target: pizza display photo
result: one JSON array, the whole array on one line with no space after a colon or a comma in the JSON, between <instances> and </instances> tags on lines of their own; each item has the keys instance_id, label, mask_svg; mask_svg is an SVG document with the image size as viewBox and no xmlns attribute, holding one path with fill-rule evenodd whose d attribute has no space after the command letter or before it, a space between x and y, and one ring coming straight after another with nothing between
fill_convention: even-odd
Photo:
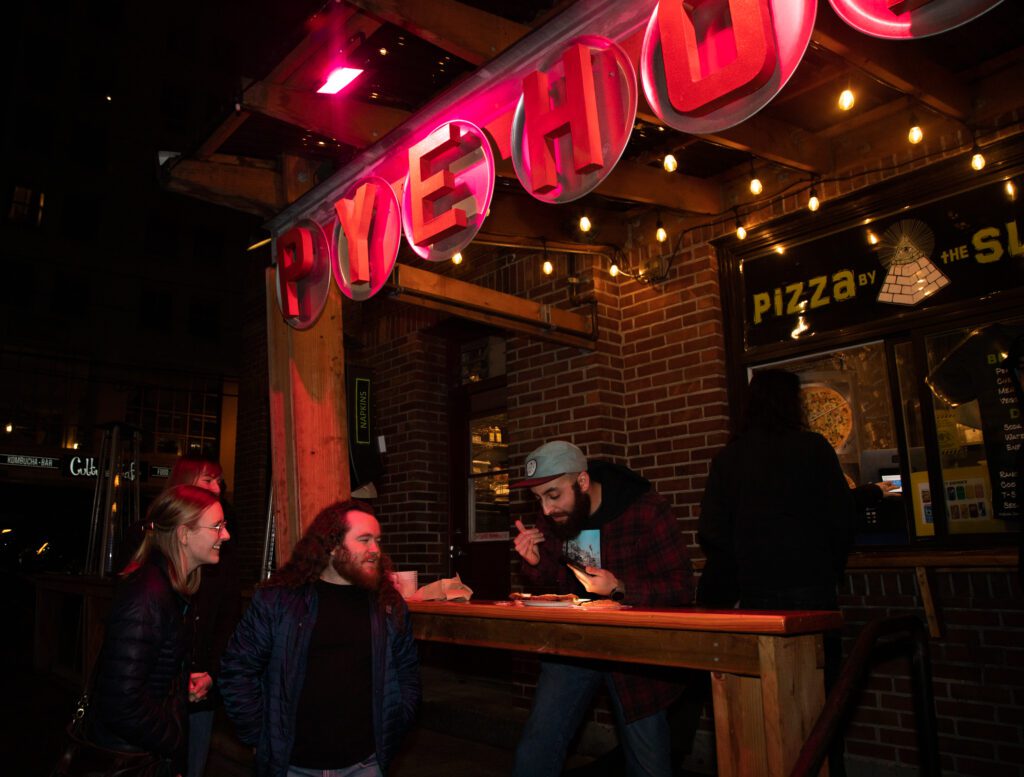
<instances>
[{"instance_id":1,"label":"pizza display photo","mask_svg":"<svg viewBox=\"0 0 1024 777\"><path fill-rule=\"evenodd\" d=\"M811 383L802 387L801 392L808 423L811 430L823 435L837 452L841 451L850 439L853 429L853 413L851 405L844 395L831 386Z\"/></svg>"}]
</instances>

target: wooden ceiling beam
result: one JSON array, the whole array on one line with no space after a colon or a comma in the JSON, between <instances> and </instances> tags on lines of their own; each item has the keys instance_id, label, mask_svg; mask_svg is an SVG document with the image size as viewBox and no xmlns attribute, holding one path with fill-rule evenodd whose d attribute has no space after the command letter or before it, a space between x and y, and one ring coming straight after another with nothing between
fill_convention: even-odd
<instances>
[{"instance_id":1,"label":"wooden ceiling beam","mask_svg":"<svg viewBox=\"0 0 1024 777\"><path fill-rule=\"evenodd\" d=\"M392 24L474 65L481 65L489 61L530 32L531 28L452 0L346 0L349 4L384 21Z\"/></svg>"},{"instance_id":2,"label":"wooden ceiling beam","mask_svg":"<svg viewBox=\"0 0 1024 777\"><path fill-rule=\"evenodd\" d=\"M921 56L909 57L900 51L900 45L858 33L840 20L824 3L820 8L812 35L812 43L840 57L855 67L897 90L912 96L921 102L944 114L962 120L969 115L971 108L970 97L966 85L953 73Z\"/></svg>"},{"instance_id":3,"label":"wooden ceiling beam","mask_svg":"<svg viewBox=\"0 0 1024 777\"><path fill-rule=\"evenodd\" d=\"M388 107L364 103L337 95L323 95L264 82L256 82L245 91L242 106L248 111L261 113L361 149L371 145L409 118L409 112Z\"/></svg>"},{"instance_id":4,"label":"wooden ceiling beam","mask_svg":"<svg viewBox=\"0 0 1024 777\"><path fill-rule=\"evenodd\" d=\"M203 161L181 157L165 165L165 189L265 218L271 217L287 206L282 177L275 165L259 160L252 160L222 155L215 155Z\"/></svg>"}]
</instances>

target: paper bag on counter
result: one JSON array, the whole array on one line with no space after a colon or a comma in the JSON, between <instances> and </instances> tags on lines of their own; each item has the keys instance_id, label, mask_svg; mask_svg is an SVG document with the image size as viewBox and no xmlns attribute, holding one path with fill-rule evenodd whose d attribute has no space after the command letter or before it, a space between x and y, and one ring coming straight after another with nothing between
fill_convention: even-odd
<instances>
[{"instance_id":1,"label":"paper bag on counter","mask_svg":"<svg viewBox=\"0 0 1024 777\"><path fill-rule=\"evenodd\" d=\"M420 588L410 597L410 601L427 601L434 600L464 602L470 601L473 591L461 581L457 574L454 578L441 579Z\"/></svg>"}]
</instances>

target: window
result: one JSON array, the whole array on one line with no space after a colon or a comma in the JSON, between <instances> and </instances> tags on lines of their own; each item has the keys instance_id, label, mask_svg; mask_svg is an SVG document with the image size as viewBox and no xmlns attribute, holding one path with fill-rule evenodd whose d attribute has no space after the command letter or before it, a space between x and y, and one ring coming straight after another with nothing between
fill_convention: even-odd
<instances>
[{"instance_id":1,"label":"window","mask_svg":"<svg viewBox=\"0 0 1024 777\"><path fill-rule=\"evenodd\" d=\"M470 465L468 497L469 540L474 541L497 539L506 540L509 536L509 467L507 435L507 414L503 412L470 419L469 429Z\"/></svg>"},{"instance_id":2,"label":"window","mask_svg":"<svg viewBox=\"0 0 1024 777\"><path fill-rule=\"evenodd\" d=\"M45 201L45 194L41 191L37 191L21 186L15 186L8 215L9 221L27 224L38 227L42 224Z\"/></svg>"},{"instance_id":3,"label":"window","mask_svg":"<svg viewBox=\"0 0 1024 777\"><path fill-rule=\"evenodd\" d=\"M145 386L136 388L128 399L127 420L142 430L141 452L179 455L200 454L218 458L221 397L220 382L213 379L205 380L196 378L188 388Z\"/></svg>"}]
</instances>

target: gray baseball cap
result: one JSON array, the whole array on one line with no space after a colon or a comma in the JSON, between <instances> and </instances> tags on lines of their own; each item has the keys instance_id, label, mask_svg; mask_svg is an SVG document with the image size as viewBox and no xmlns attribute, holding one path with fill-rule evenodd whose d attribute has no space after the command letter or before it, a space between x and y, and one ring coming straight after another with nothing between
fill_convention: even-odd
<instances>
[{"instance_id":1,"label":"gray baseball cap","mask_svg":"<svg viewBox=\"0 0 1024 777\"><path fill-rule=\"evenodd\" d=\"M525 460L525 478L511 483L510 488L532 487L543 484L565 474L587 471L587 459L581 450L570 442L558 440L545 443L530 453Z\"/></svg>"}]
</instances>

